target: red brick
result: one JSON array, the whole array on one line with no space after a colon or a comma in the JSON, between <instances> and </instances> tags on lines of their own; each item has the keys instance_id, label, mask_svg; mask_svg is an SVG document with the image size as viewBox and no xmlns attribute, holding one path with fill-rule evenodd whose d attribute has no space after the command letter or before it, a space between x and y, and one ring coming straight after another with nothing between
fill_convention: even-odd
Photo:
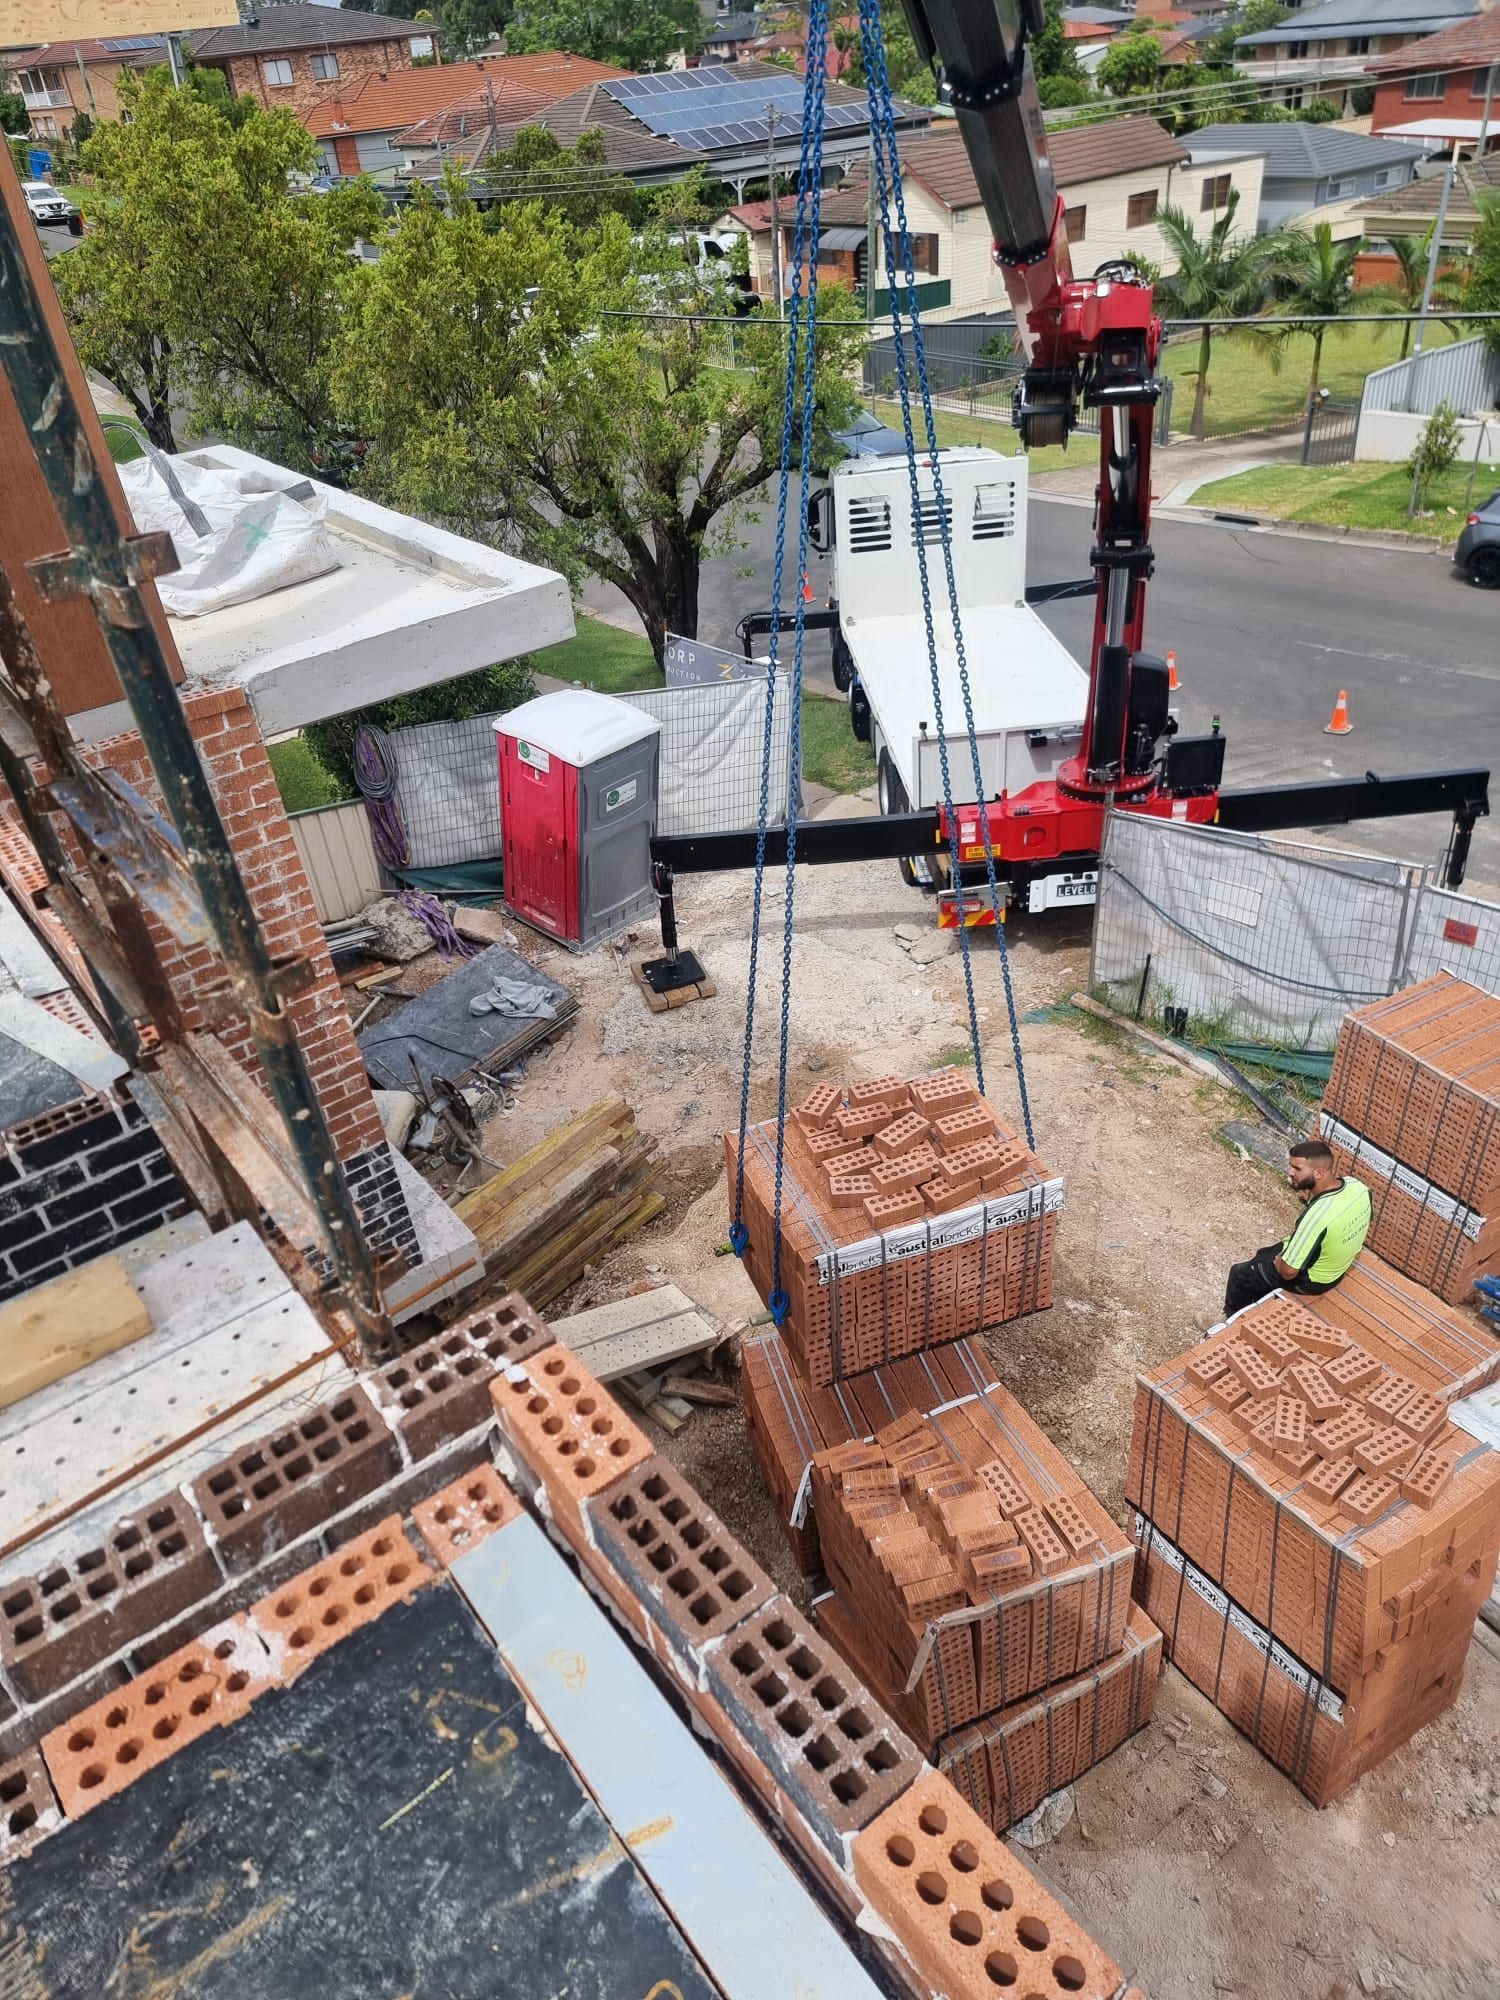
<instances>
[{"instance_id":1,"label":"red brick","mask_svg":"<svg viewBox=\"0 0 1500 2000\"><path fill-rule=\"evenodd\" d=\"M427 1548L442 1567L446 1568L521 1513L520 1503L492 1464L484 1460L413 1509L413 1520Z\"/></svg>"},{"instance_id":2,"label":"red brick","mask_svg":"<svg viewBox=\"0 0 1500 2000\"><path fill-rule=\"evenodd\" d=\"M514 1366L492 1384L492 1397L502 1431L525 1465L546 1490L559 1524L570 1537L585 1535L580 1506L653 1455L649 1440L570 1351L558 1344Z\"/></svg>"},{"instance_id":3,"label":"red brick","mask_svg":"<svg viewBox=\"0 0 1500 2000\"><path fill-rule=\"evenodd\" d=\"M249 1617L266 1646L274 1673L284 1682L296 1678L313 1660L358 1628L381 1616L392 1604L405 1600L436 1575L405 1536L399 1515L393 1515L253 1605Z\"/></svg>"}]
</instances>

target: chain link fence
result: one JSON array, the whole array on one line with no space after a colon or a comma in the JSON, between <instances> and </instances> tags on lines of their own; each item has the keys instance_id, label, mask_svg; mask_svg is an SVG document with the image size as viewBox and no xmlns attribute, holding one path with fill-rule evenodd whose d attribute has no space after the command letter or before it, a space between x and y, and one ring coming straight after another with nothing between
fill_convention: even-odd
<instances>
[{"instance_id":1,"label":"chain link fence","mask_svg":"<svg viewBox=\"0 0 1500 2000\"><path fill-rule=\"evenodd\" d=\"M1289 840L1252 836L1116 812L1108 817L1091 954L1090 989L1120 1012L1208 1041L1238 1041L1302 1051L1331 1051L1345 1013L1445 969L1500 993L1500 907L1437 887L1432 869Z\"/></svg>"}]
</instances>

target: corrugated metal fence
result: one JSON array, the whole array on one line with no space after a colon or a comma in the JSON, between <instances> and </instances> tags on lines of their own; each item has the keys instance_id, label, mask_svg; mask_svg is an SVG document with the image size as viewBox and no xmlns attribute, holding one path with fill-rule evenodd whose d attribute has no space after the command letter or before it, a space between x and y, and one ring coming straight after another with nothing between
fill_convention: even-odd
<instances>
[{"instance_id":1,"label":"corrugated metal fence","mask_svg":"<svg viewBox=\"0 0 1500 2000\"><path fill-rule=\"evenodd\" d=\"M292 834L310 884L320 922L327 924L354 916L382 893L380 869L374 850L367 811L362 800L355 800L291 814Z\"/></svg>"},{"instance_id":2,"label":"corrugated metal fence","mask_svg":"<svg viewBox=\"0 0 1500 2000\"><path fill-rule=\"evenodd\" d=\"M1500 355L1480 336L1425 351L1370 373L1364 383L1362 407L1369 410L1402 411L1431 415L1443 400L1459 415L1489 415L1500 401Z\"/></svg>"}]
</instances>

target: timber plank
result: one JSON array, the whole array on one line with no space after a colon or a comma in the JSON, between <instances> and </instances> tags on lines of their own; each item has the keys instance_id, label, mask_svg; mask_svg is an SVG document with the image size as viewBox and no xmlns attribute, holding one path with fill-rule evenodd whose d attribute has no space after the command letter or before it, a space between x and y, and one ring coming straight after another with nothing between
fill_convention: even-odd
<instances>
[{"instance_id":1,"label":"timber plank","mask_svg":"<svg viewBox=\"0 0 1500 2000\"><path fill-rule=\"evenodd\" d=\"M37 1390L142 1337L152 1329L152 1318L119 1257L108 1256L91 1262L0 1306L0 1408L7 1408Z\"/></svg>"}]
</instances>

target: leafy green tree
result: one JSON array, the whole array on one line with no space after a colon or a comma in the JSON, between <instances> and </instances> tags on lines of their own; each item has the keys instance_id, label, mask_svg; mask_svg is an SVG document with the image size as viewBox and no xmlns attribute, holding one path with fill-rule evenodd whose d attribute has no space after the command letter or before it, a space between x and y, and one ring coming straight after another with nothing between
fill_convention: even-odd
<instances>
[{"instance_id":1,"label":"leafy green tree","mask_svg":"<svg viewBox=\"0 0 1500 2000\"><path fill-rule=\"evenodd\" d=\"M1087 82L1080 77L1054 74L1038 78L1038 93L1044 109L1062 109L1082 104L1088 101L1093 94Z\"/></svg>"},{"instance_id":2,"label":"leafy green tree","mask_svg":"<svg viewBox=\"0 0 1500 2000\"><path fill-rule=\"evenodd\" d=\"M384 226L383 204L366 182L321 195L294 193L288 177L312 169L315 144L289 111L220 104L196 90L175 90L165 67L120 80L131 121L104 123L83 151L94 184L85 197L89 234L56 268L56 280L82 356L126 396L156 442L172 450L173 406L188 400L194 429L226 437L306 469L337 436L328 379L340 294L355 268L350 252L357 236L378 237Z\"/></svg>"},{"instance_id":3,"label":"leafy green tree","mask_svg":"<svg viewBox=\"0 0 1500 2000\"><path fill-rule=\"evenodd\" d=\"M506 33L514 12L513 0L442 0L440 15L444 51L448 60L462 60Z\"/></svg>"},{"instance_id":4,"label":"leafy green tree","mask_svg":"<svg viewBox=\"0 0 1500 2000\"><path fill-rule=\"evenodd\" d=\"M1477 195L1480 219L1471 238L1469 274L1462 295L1464 305L1474 311L1500 311L1500 197L1489 191ZM1482 322L1487 344L1500 351L1500 321Z\"/></svg>"},{"instance_id":5,"label":"leafy green tree","mask_svg":"<svg viewBox=\"0 0 1500 2000\"><path fill-rule=\"evenodd\" d=\"M480 176L480 187L504 203L520 200L538 200L554 205L571 223L588 224L613 211L635 220L642 205L640 194L625 177L608 169L604 136L598 128L583 131L573 147L566 147L544 126L526 126L517 133L512 145L488 158ZM490 212L497 219L501 211L498 206Z\"/></svg>"},{"instance_id":6,"label":"leafy green tree","mask_svg":"<svg viewBox=\"0 0 1500 2000\"><path fill-rule=\"evenodd\" d=\"M1201 62L1216 66L1228 66L1234 63L1237 45L1244 37L1277 27L1287 18L1291 10L1284 0L1249 0L1232 19L1198 44Z\"/></svg>"},{"instance_id":7,"label":"leafy green tree","mask_svg":"<svg viewBox=\"0 0 1500 2000\"><path fill-rule=\"evenodd\" d=\"M1161 42L1156 32L1145 21L1137 21L1112 39L1098 65L1096 79L1101 88L1117 98L1148 91L1156 82L1161 66Z\"/></svg>"},{"instance_id":8,"label":"leafy green tree","mask_svg":"<svg viewBox=\"0 0 1500 2000\"><path fill-rule=\"evenodd\" d=\"M6 91L0 94L0 132L24 135L29 131L29 117L23 96L18 92Z\"/></svg>"},{"instance_id":9,"label":"leafy green tree","mask_svg":"<svg viewBox=\"0 0 1500 2000\"><path fill-rule=\"evenodd\" d=\"M1385 283L1362 289L1357 296L1364 309L1411 315L1418 314L1424 296L1432 241L1436 222L1420 235L1393 234L1380 246L1393 258L1394 268ZM1436 276L1430 304L1446 315L1455 315L1466 295L1467 268L1462 252L1445 250ZM1406 358L1413 337L1414 319L1404 318L1400 359ZM1444 319L1457 338L1460 330L1455 318Z\"/></svg>"},{"instance_id":10,"label":"leafy green tree","mask_svg":"<svg viewBox=\"0 0 1500 2000\"><path fill-rule=\"evenodd\" d=\"M486 229L452 183L445 202L420 201L408 211L377 264L361 271L337 351L335 381L348 420L371 445L364 482L383 497L475 537L507 545L562 571L576 587L591 575L616 585L635 608L660 660L666 632L697 633L701 561L708 546L732 544L737 514L779 462L786 330L774 320L748 319L740 332L740 369L728 370L717 317L730 310L730 287L683 270L679 251L656 229L638 238L618 215L585 233L538 204L506 205L498 229ZM820 293L821 332L816 381L819 441L853 409L850 371L864 334L846 293Z\"/></svg>"},{"instance_id":11,"label":"leafy green tree","mask_svg":"<svg viewBox=\"0 0 1500 2000\"><path fill-rule=\"evenodd\" d=\"M697 0L521 0L507 34L507 50L516 53L561 49L638 71L664 69L679 52L694 54L703 46L703 20Z\"/></svg>"},{"instance_id":12,"label":"leafy green tree","mask_svg":"<svg viewBox=\"0 0 1500 2000\"><path fill-rule=\"evenodd\" d=\"M1191 434L1198 439L1205 435L1206 409L1215 320L1243 318L1261 310L1266 288L1266 258L1263 242L1252 236L1236 236L1234 226L1240 191L1232 188L1226 205L1202 238L1185 212L1170 205L1159 210L1155 220L1177 270L1160 280L1158 295L1175 317L1200 322L1197 368L1189 372L1196 382Z\"/></svg>"},{"instance_id":13,"label":"leafy green tree","mask_svg":"<svg viewBox=\"0 0 1500 2000\"><path fill-rule=\"evenodd\" d=\"M1317 395L1325 337L1330 329L1324 322L1346 315L1354 307L1353 270L1361 246L1358 238L1335 244L1330 224L1322 222L1309 231L1293 226L1264 241L1265 267L1276 289L1278 309L1289 315L1304 314L1318 322L1310 328L1313 343L1312 364L1306 399L1308 406Z\"/></svg>"},{"instance_id":14,"label":"leafy green tree","mask_svg":"<svg viewBox=\"0 0 1500 2000\"><path fill-rule=\"evenodd\" d=\"M1458 457L1462 442L1462 435L1455 411L1447 400L1439 402L1430 419L1420 432L1406 463L1406 469L1413 477L1413 488L1410 512L1415 513L1423 508L1432 481L1451 469Z\"/></svg>"},{"instance_id":15,"label":"leafy green tree","mask_svg":"<svg viewBox=\"0 0 1500 2000\"><path fill-rule=\"evenodd\" d=\"M934 72L918 49L911 35L900 0L879 0L887 71L894 94L910 102L929 106L937 103L937 85ZM864 89L866 82L862 40L857 26L835 24L832 34L833 46L848 57L843 79L855 88Z\"/></svg>"},{"instance_id":16,"label":"leafy green tree","mask_svg":"<svg viewBox=\"0 0 1500 2000\"><path fill-rule=\"evenodd\" d=\"M1033 65L1038 80L1059 79L1075 82L1085 81L1074 46L1067 38L1064 25L1062 0L1046 0L1042 31L1031 44Z\"/></svg>"}]
</instances>

